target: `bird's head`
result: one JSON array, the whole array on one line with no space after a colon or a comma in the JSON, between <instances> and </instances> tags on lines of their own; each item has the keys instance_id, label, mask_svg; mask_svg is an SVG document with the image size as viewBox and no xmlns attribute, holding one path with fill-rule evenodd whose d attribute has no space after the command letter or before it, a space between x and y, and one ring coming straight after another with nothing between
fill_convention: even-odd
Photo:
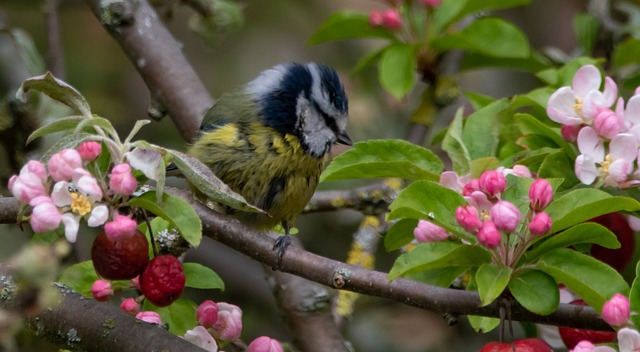
<instances>
[{"instance_id":1,"label":"bird's head","mask_svg":"<svg viewBox=\"0 0 640 352\"><path fill-rule=\"evenodd\" d=\"M246 85L246 91L258 105L260 119L265 124L283 133L291 133L298 137L304 149L310 154L317 157L322 157L336 143L351 145L351 140L346 131L346 127L348 115L348 102L342 85L336 72L330 67L314 63L301 64L289 63L279 65L264 71L255 79Z\"/></svg>"}]
</instances>

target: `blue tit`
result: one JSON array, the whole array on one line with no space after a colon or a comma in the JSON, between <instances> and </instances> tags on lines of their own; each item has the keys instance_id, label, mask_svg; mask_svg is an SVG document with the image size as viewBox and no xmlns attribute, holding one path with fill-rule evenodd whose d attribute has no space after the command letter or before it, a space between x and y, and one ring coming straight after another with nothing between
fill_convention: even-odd
<instances>
[{"instance_id":1,"label":"blue tit","mask_svg":"<svg viewBox=\"0 0 640 352\"><path fill-rule=\"evenodd\" d=\"M345 129L348 117L348 101L338 75L332 68L315 63L300 64L287 63L275 66L260 73L253 81L222 95L204 117L199 135L188 151L189 155L197 158L209 167L217 177L242 196L251 204L265 211L269 215L227 210L228 214L234 216L242 222L259 229L270 229L280 223L286 233L275 241L274 250L278 249L279 267L286 248L290 243L289 230L314 193L325 161L334 143L351 145L352 141Z\"/></svg>"}]
</instances>

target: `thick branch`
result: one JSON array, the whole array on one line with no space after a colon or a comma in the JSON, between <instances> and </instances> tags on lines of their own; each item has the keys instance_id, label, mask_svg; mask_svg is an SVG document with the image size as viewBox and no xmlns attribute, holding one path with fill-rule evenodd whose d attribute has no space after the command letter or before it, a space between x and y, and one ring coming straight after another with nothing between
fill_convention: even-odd
<instances>
[{"instance_id":1,"label":"thick branch","mask_svg":"<svg viewBox=\"0 0 640 352\"><path fill-rule=\"evenodd\" d=\"M193 70L182 53L178 44L160 21L156 13L146 0L86 0L97 18L119 44L135 66L151 91L152 97L160 101L164 106L184 139L190 141L196 136L202 117L208 108L213 104L213 100L199 78Z\"/></svg>"},{"instance_id":2,"label":"thick branch","mask_svg":"<svg viewBox=\"0 0 640 352\"><path fill-rule=\"evenodd\" d=\"M359 211L365 214L380 214L387 211L388 207L395 198L398 192L388 185L383 183L380 183L347 190L340 190L320 191L315 193L310 201L305 208L305 212L312 212L333 211L341 209L351 208Z\"/></svg>"}]
</instances>

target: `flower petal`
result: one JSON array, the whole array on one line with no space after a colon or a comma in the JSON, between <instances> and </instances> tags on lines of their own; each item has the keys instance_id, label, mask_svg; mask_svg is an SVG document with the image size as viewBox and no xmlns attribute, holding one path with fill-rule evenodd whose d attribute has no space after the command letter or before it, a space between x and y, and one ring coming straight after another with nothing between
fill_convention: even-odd
<instances>
[{"instance_id":1,"label":"flower petal","mask_svg":"<svg viewBox=\"0 0 640 352\"><path fill-rule=\"evenodd\" d=\"M623 159L632 162L636 159L638 151L638 143L635 137L631 134L625 133L621 133L614 137L611 141L609 145L609 152L611 156L614 160Z\"/></svg>"},{"instance_id":2,"label":"flower petal","mask_svg":"<svg viewBox=\"0 0 640 352\"><path fill-rule=\"evenodd\" d=\"M574 92L568 87L562 87L552 94L548 100L547 113L551 120L566 125L578 125L583 123L582 119L575 113L574 105L576 104Z\"/></svg>"},{"instance_id":3,"label":"flower petal","mask_svg":"<svg viewBox=\"0 0 640 352\"><path fill-rule=\"evenodd\" d=\"M97 227L103 225L109 217L109 208L105 205L99 205L94 207L88 220L87 221L88 226L93 227Z\"/></svg>"},{"instance_id":4,"label":"flower petal","mask_svg":"<svg viewBox=\"0 0 640 352\"><path fill-rule=\"evenodd\" d=\"M603 143L594 129L590 127L585 127L580 130L578 135L577 142L581 154L587 155L595 162L600 162L604 160L605 152Z\"/></svg>"},{"instance_id":5,"label":"flower petal","mask_svg":"<svg viewBox=\"0 0 640 352\"><path fill-rule=\"evenodd\" d=\"M627 352L636 351L640 349L640 334L635 330L628 328L623 328L618 331L618 340L620 352Z\"/></svg>"},{"instance_id":6,"label":"flower petal","mask_svg":"<svg viewBox=\"0 0 640 352\"><path fill-rule=\"evenodd\" d=\"M585 65L578 70L574 76L572 83L572 88L578 97L585 97L589 91L599 90L601 84L602 78L600 71L596 67L592 65Z\"/></svg>"},{"instance_id":7,"label":"flower petal","mask_svg":"<svg viewBox=\"0 0 640 352\"><path fill-rule=\"evenodd\" d=\"M577 178L584 184L589 185L593 183L599 174L595 163L592 158L587 155L580 155L576 158L575 165L575 173Z\"/></svg>"},{"instance_id":8,"label":"flower petal","mask_svg":"<svg viewBox=\"0 0 640 352\"><path fill-rule=\"evenodd\" d=\"M63 222L65 230L65 236L67 240L71 243L75 243L77 236L79 225L80 216L75 216L71 213L64 213L61 220Z\"/></svg>"},{"instance_id":9,"label":"flower petal","mask_svg":"<svg viewBox=\"0 0 640 352\"><path fill-rule=\"evenodd\" d=\"M55 184L51 194L51 198L56 206L61 207L70 205L72 202L72 198L68 188L69 183L65 181L60 181Z\"/></svg>"}]
</instances>

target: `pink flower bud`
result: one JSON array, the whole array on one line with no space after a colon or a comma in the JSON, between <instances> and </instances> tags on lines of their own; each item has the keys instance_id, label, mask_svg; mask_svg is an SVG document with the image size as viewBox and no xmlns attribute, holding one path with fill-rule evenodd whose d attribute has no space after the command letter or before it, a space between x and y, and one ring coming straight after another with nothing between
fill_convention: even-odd
<instances>
[{"instance_id":1,"label":"pink flower bud","mask_svg":"<svg viewBox=\"0 0 640 352\"><path fill-rule=\"evenodd\" d=\"M214 337L221 340L228 341L232 341L240 337L242 330L242 310L238 307L234 305L222 302L218 304L218 319L212 328Z\"/></svg>"},{"instance_id":2,"label":"pink flower bud","mask_svg":"<svg viewBox=\"0 0 640 352\"><path fill-rule=\"evenodd\" d=\"M206 328L213 327L216 322L217 322L218 318L218 305L214 302L210 300L206 300L198 306L196 313L198 323Z\"/></svg>"},{"instance_id":3,"label":"pink flower bud","mask_svg":"<svg viewBox=\"0 0 640 352\"><path fill-rule=\"evenodd\" d=\"M62 220L62 215L49 197L41 196L33 199L30 203L33 207L32 213L30 219L30 224L34 232L43 232L52 231L58 228Z\"/></svg>"},{"instance_id":4,"label":"pink flower bud","mask_svg":"<svg viewBox=\"0 0 640 352\"><path fill-rule=\"evenodd\" d=\"M621 326L627 323L629 319L630 315L630 303L627 297L621 294L615 294L611 299L604 303L602 310L602 316L605 321L609 324L615 326Z\"/></svg>"},{"instance_id":5,"label":"pink flower bud","mask_svg":"<svg viewBox=\"0 0 640 352\"><path fill-rule=\"evenodd\" d=\"M197 326L193 329L185 332L184 339L201 348L207 351L212 352L217 352L218 348L217 344L215 340L203 326Z\"/></svg>"},{"instance_id":6,"label":"pink flower bud","mask_svg":"<svg viewBox=\"0 0 640 352\"><path fill-rule=\"evenodd\" d=\"M49 172L55 181L69 181L72 179L74 170L82 167L82 160L79 153L74 149L63 149L63 150L53 155L49 160L47 164Z\"/></svg>"},{"instance_id":7,"label":"pink flower bud","mask_svg":"<svg viewBox=\"0 0 640 352\"><path fill-rule=\"evenodd\" d=\"M91 289L92 295L95 300L103 302L108 301L112 297L114 292L109 281L99 279L94 282Z\"/></svg>"},{"instance_id":8,"label":"pink flower bud","mask_svg":"<svg viewBox=\"0 0 640 352\"><path fill-rule=\"evenodd\" d=\"M425 6L434 8L439 6L441 4L442 0L422 0L422 2Z\"/></svg>"},{"instance_id":9,"label":"pink flower bud","mask_svg":"<svg viewBox=\"0 0 640 352\"><path fill-rule=\"evenodd\" d=\"M40 161L34 160L30 160L23 167L20 172L20 175L27 174L31 174L37 177L44 184L47 180L47 175L45 166Z\"/></svg>"},{"instance_id":10,"label":"pink flower bud","mask_svg":"<svg viewBox=\"0 0 640 352\"><path fill-rule=\"evenodd\" d=\"M153 311L143 311L138 313L135 317L140 320L148 323L152 323L157 325L161 325L162 323L161 318L159 314Z\"/></svg>"},{"instance_id":11,"label":"pink flower bud","mask_svg":"<svg viewBox=\"0 0 640 352\"><path fill-rule=\"evenodd\" d=\"M96 159L100 155L101 151L101 145L94 141L87 141L80 144L77 149L82 159L88 161L92 161Z\"/></svg>"},{"instance_id":12,"label":"pink flower bud","mask_svg":"<svg viewBox=\"0 0 640 352\"><path fill-rule=\"evenodd\" d=\"M393 31L398 30L402 28L402 19L398 10L396 9L390 9L382 12L383 21L382 25L386 28Z\"/></svg>"},{"instance_id":13,"label":"pink flower bud","mask_svg":"<svg viewBox=\"0 0 640 352\"><path fill-rule=\"evenodd\" d=\"M540 211L546 208L551 202L553 198L553 189L550 184L546 179L536 179L531 185L529 189L529 193L530 205L531 209L535 211Z\"/></svg>"},{"instance_id":14,"label":"pink flower bud","mask_svg":"<svg viewBox=\"0 0 640 352\"><path fill-rule=\"evenodd\" d=\"M489 221L484 221L478 230L477 238L480 243L488 248L495 248L500 242L502 238L501 234L498 230L493 222Z\"/></svg>"},{"instance_id":15,"label":"pink flower bud","mask_svg":"<svg viewBox=\"0 0 640 352\"><path fill-rule=\"evenodd\" d=\"M507 232L514 232L519 224L521 218L521 214L517 208L511 203L507 201L499 201L495 204L494 204L490 211L490 217L493 222L498 229Z\"/></svg>"},{"instance_id":16,"label":"pink flower bud","mask_svg":"<svg viewBox=\"0 0 640 352\"><path fill-rule=\"evenodd\" d=\"M133 220L127 216L121 215L117 215L114 220L105 224L105 234L112 240L116 240L122 238L133 236L135 234L137 227L137 223Z\"/></svg>"},{"instance_id":17,"label":"pink flower bud","mask_svg":"<svg viewBox=\"0 0 640 352\"><path fill-rule=\"evenodd\" d=\"M487 171L483 172L479 179L479 187L481 191L492 197L495 197L503 192L506 187L506 180L505 176L501 173L492 169Z\"/></svg>"},{"instance_id":18,"label":"pink flower bud","mask_svg":"<svg viewBox=\"0 0 640 352\"><path fill-rule=\"evenodd\" d=\"M279 342L266 336L261 336L252 341L247 348L247 352L283 352L283 349Z\"/></svg>"},{"instance_id":19,"label":"pink flower bud","mask_svg":"<svg viewBox=\"0 0 640 352\"><path fill-rule=\"evenodd\" d=\"M140 311L140 306L138 302L134 299L132 298L129 298L125 299L121 302L120 309L124 312L133 316L136 316Z\"/></svg>"},{"instance_id":20,"label":"pink flower bud","mask_svg":"<svg viewBox=\"0 0 640 352\"><path fill-rule=\"evenodd\" d=\"M375 11L375 10L370 12L369 17L369 24L372 26L377 27L382 26L384 21L383 17L383 13L380 11Z\"/></svg>"},{"instance_id":21,"label":"pink flower bud","mask_svg":"<svg viewBox=\"0 0 640 352\"><path fill-rule=\"evenodd\" d=\"M561 134L564 140L568 141L569 142L574 143L578 140L577 139L580 129L584 126L582 125L562 125L561 128Z\"/></svg>"},{"instance_id":22,"label":"pink flower bud","mask_svg":"<svg viewBox=\"0 0 640 352\"><path fill-rule=\"evenodd\" d=\"M543 235L549 232L551 228L552 224L551 219L545 211L535 214L529 225L529 231L534 235Z\"/></svg>"},{"instance_id":23,"label":"pink flower bud","mask_svg":"<svg viewBox=\"0 0 640 352\"><path fill-rule=\"evenodd\" d=\"M464 185L462 193L463 196L470 196L473 192L478 191L480 191L479 180L480 179L472 179L470 182L465 185Z\"/></svg>"},{"instance_id":24,"label":"pink flower bud","mask_svg":"<svg viewBox=\"0 0 640 352\"><path fill-rule=\"evenodd\" d=\"M610 139L616 136L620 132L621 128L621 122L615 112L614 112L609 109L603 109L594 119L594 128L599 135L605 138Z\"/></svg>"},{"instance_id":25,"label":"pink flower bud","mask_svg":"<svg viewBox=\"0 0 640 352\"><path fill-rule=\"evenodd\" d=\"M469 204L464 206L459 206L456 210L456 220L460 226L462 226L466 231L474 233L480 226L481 222L479 218L477 209Z\"/></svg>"},{"instance_id":26,"label":"pink flower bud","mask_svg":"<svg viewBox=\"0 0 640 352\"><path fill-rule=\"evenodd\" d=\"M131 171L131 168L129 164L124 163L114 166L112 171L110 180L109 185L112 191L118 194L126 195L130 195L134 193L137 187L137 182Z\"/></svg>"},{"instance_id":27,"label":"pink flower bud","mask_svg":"<svg viewBox=\"0 0 640 352\"><path fill-rule=\"evenodd\" d=\"M47 192L44 184L41 179L34 174L28 173L20 174L19 176L13 175L10 179L8 185L9 189L16 199L23 203L30 203L35 198L42 196L46 196Z\"/></svg>"},{"instance_id":28,"label":"pink flower bud","mask_svg":"<svg viewBox=\"0 0 640 352\"><path fill-rule=\"evenodd\" d=\"M594 350L596 346L594 344L587 340L583 340L578 343L570 352L590 352Z\"/></svg>"},{"instance_id":29,"label":"pink flower bud","mask_svg":"<svg viewBox=\"0 0 640 352\"><path fill-rule=\"evenodd\" d=\"M140 290L139 277L139 276L134 277L136 278L131 279L131 286L136 289Z\"/></svg>"},{"instance_id":30,"label":"pink flower bud","mask_svg":"<svg viewBox=\"0 0 640 352\"><path fill-rule=\"evenodd\" d=\"M418 224L414 230L413 233L417 241L422 243L444 241L448 239L448 235L447 231L443 228L428 221L423 220L419 220Z\"/></svg>"}]
</instances>

